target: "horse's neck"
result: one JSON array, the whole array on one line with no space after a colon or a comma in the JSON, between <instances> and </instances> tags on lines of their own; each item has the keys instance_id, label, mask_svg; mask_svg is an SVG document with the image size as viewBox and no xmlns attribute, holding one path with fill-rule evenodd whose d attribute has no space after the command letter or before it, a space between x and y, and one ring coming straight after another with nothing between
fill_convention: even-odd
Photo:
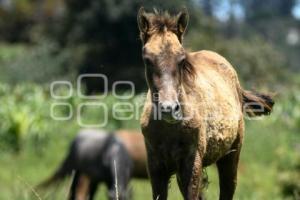
<instances>
[{"instance_id":1,"label":"horse's neck","mask_svg":"<svg viewBox=\"0 0 300 200\"><path fill-rule=\"evenodd\" d=\"M199 95L194 89L195 88L189 88L182 86L181 88L179 100L183 110L183 115L185 116L186 120L184 120L184 126L187 126L191 128L197 127L199 123L197 110L197 106L200 100ZM192 116L192 117L188 119L186 117L188 116Z\"/></svg>"},{"instance_id":2,"label":"horse's neck","mask_svg":"<svg viewBox=\"0 0 300 200\"><path fill-rule=\"evenodd\" d=\"M190 103L194 98L195 93L196 95L196 90L195 92L194 88L187 86L182 85L180 88L180 92L179 99L180 103L184 105Z\"/></svg>"}]
</instances>

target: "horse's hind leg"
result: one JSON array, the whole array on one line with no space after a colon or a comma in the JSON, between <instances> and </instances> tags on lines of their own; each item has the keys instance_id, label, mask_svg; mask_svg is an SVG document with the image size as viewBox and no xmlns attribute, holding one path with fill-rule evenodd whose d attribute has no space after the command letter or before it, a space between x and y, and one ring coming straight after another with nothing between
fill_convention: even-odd
<instances>
[{"instance_id":1,"label":"horse's hind leg","mask_svg":"<svg viewBox=\"0 0 300 200\"><path fill-rule=\"evenodd\" d=\"M235 191L237 180L237 171L241 146L241 137L238 137L236 141L234 143L232 147L232 151L219 160L217 162L217 166L219 174L219 180L220 194L219 199L222 200L232 200Z\"/></svg>"},{"instance_id":2,"label":"horse's hind leg","mask_svg":"<svg viewBox=\"0 0 300 200\"><path fill-rule=\"evenodd\" d=\"M90 191L90 184L91 182L90 177L84 174L81 174L79 178L78 184L76 190L76 200L87 200L88 195Z\"/></svg>"},{"instance_id":3,"label":"horse's hind leg","mask_svg":"<svg viewBox=\"0 0 300 200\"><path fill-rule=\"evenodd\" d=\"M87 192L88 194L89 184L89 178L86 176L77 171L76 171L74 176L70 190L69 197L68 199L71 200L86 200Z\"/></svg>"}]
</instances>

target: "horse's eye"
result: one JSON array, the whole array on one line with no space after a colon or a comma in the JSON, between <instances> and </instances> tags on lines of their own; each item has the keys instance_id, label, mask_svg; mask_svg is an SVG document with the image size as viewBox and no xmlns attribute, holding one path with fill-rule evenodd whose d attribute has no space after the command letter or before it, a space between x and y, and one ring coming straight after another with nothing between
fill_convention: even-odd
<instances>
[{"instance_id":1,"label":"horse's eye","mask_svg":"<svg viewBox=\"0 0 300 200\"><path fill-rule=\"evenodd\" d=\"M184 66L184 65L186 61L186 59L185 58L181 59L178 63L179 68L180 67Z\"/></svg>"},{"instance_id":2,"label":"horse's eye","mask_svg":"<svg viewBox=\"0 0 300 200\"><path fill-rule=\"evenodd\" d=\"M144 58L145 65L148 66L152 66L153 65L152 61L148 58Z\"/></svg>"}]
</instances>

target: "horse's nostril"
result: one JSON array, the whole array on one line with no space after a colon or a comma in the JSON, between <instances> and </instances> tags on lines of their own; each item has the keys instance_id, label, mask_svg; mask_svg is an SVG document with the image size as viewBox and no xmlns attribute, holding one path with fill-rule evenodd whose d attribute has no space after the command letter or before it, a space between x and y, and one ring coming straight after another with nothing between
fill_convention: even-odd
<instances>
[{"instance_id":1,"label":"horse's nostril","mask_svg":"<svg viewBox=\"0 0 300 200\"><path fill-rule=\"evenodd\" d=\"M160 107L162 112L165 113L171 113L172 111L172 107L173 107L171 103L167 102L163 102L165 103L160 103Z\"/></svg>"},{"instance_id":2,"label":"horse's nostril","mask_svg":"<svg viewBox=\"0 0 300 200\"><path fill-rule=\"evenodd\" d=\"M163 119L170 122L172 121L174 121L172 122L181 120L182 116L180 103L176 101L165 101L167 102L163 102L159 103L161 115L162 119Z\"/></svg>"},{"instance_id":3,"label":"horse's nostril","mask_svg":"<svg viewBox=\"0 0 300 200\"><path fill-rule=\"evenodd\" d=\"M169 103L161 103L160 106L162 112L165 113L179 112L180 110L180 104L178 103L171 103L167 102Z\"/></svg>"},{"instance_id":4,"label":"horse's nostril","mask_svg":"<svg viewBox=\"0 0 300 200\"><path fill-rule=\"evenodd\" d=\"M177 103L174 108L175 113L176 112L180 111L180 105Z\"/></svg>"}]
</instances>

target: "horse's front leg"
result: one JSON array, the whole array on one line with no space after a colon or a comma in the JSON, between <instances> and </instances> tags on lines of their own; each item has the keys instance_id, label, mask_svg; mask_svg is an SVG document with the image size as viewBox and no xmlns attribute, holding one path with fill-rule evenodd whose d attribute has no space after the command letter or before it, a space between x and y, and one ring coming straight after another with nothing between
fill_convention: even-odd
<instances>
[{"instance_id":1,"label":"horse's front leg","mask_svg":"<svg viewBox=\"0 0 300 200\"><path fill-rule=\"evenodd\" d=\"M161 163L161 159L160 159L157 157L150 154L148 154L148 170L150 178L152 188L153 200L166 200L167 198L168 192L168 188L169 180L171 175L169 171L168 171L163 163Z\"/></svg>"},{"instance_id":2,"label":"horse's front leg","mask_svg":"<svg viewBox=\"0 0 300 200\"><path fill-rule=\"evenodd\" d=\"M185 200L201 200L200 189L201 180L202 172L202 162L199 151L196 151L195 154L188 156L179 163L179 168L177 174L177 179L178 185L183 196Z\"/></svg>"},{"instance_id":3,"label":"horse's front leg","mask_svg":"<svg viewBox=\"0 0 300 200\"><path fill-rule=\"evenodd\" d=\"M71 186L69 193L69 195L68 200L76 200L77 187L78 187L80 176L80 174L77 170L74 174L74 175Z\"/></svg>"},{"instance_id":4,"label":"horse's front leg","mask_svg":"<svg viewBox=\"0 0 300 200\"><path fill-rule=\"evenodd\" d=\"M71 200L85 200L88 195L88 193L90 185L90 178L87 176L77 171L76 171L73 179L71 187L70 192L68 199Z\"/></svg>"}]
</instances>

